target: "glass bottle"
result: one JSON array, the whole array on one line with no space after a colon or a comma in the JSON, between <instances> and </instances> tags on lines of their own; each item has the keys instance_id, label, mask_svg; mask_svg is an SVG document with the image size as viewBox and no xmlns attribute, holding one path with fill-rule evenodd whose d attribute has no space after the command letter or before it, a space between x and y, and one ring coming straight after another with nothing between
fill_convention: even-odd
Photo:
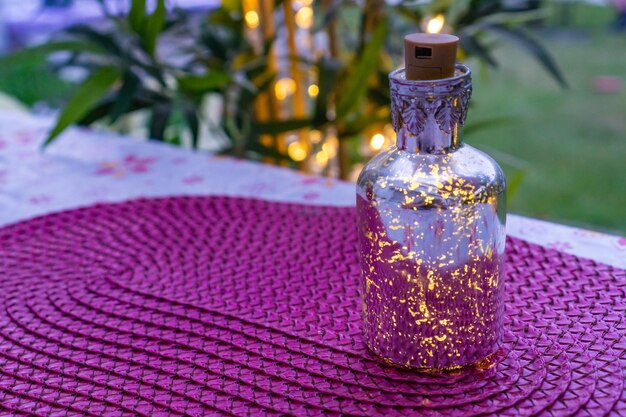
<instances>
[{"instance_id":1,"label":"glass bottle","mask_svg":"<svg viewBox=\"0 0 626 417\"><path fill-rule=\"evenodd\" d=\"M454 77L435 80L406 80L403 68L390 73L391 111L397 143L375 156L363 169L357 182L357 218L360 250L361 286L365 341L371 350L389 363L410 368L452 369L477 363L495 353L502 337L503 311L506 190L504 174L495 161L484 153L461 142L461 129L464 123L472 90L470 68L456 63Z\"/></svg>"}]
</instances>

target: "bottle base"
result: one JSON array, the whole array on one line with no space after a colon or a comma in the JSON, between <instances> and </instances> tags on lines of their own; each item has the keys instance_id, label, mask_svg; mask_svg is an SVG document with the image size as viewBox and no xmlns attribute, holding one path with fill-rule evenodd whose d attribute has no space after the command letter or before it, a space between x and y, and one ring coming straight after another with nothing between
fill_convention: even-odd
<instances>
[{"instance_id":1,"label":"bottle base","mask_svg":"<svg viewBox=\"0 0 626 417\"><path fill-rule=\"evenodd\" d=\"M403 370L412 371L417 373L433 375L449 375L454 374L455 376L461 373L471 373L477 371L483 372L494 368L506 355L506 353L503 347L498 346L495 351L476 361L465 364L456 364L444 367L438 367L414 365L408 363L404 364L397 363L392 359L379 354L366 342L369 351L375 358L389 366Z\"/></svg>"}]
</instances>

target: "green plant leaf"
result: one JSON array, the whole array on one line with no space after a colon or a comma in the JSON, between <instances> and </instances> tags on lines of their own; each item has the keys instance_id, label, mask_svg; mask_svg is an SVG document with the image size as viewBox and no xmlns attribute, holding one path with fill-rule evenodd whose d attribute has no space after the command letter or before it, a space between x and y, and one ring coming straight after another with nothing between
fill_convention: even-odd
<instances>
[{"instance_id":1,"label":"green plant leaf","mask_svg":"<svg viewBox=\"0 0 626 417\"><path fill-rule=\"evenodd\" d=\"M546 17L545 10L540 10L522 11L516 11L512 12L508 11L494 11L493 13L478 17L475 21L470 22L466 22L466 24L462 25L462 29L471 33L476 33L489 25L498 24L504 25L510 27L516 27L534 22L539 22Z\"/></svg>"},{"instance_id":2,"label":"green plant leaf","mask_svg":"<svg viewBox=\"0 0 626 417\"><path fill-rule=\"evenodd\" d=\"M488 48L482 45L474 35L469 36L460 36L460 45L463 51L464 51L469 55L473 55L480 59L487 64L493 68L497 68L498 64Z\"/></svg>"},{"instance_id":3,"label":"green plant leaf","mask_svg":"<svg viewBox=\"0 0 626 417\"><path fill-rule=\"evenodd\" d=\"M112 95L109 95L101 100L86 113L81 119L76 122L77 125L88 126L97 121L105 117L110 115L115 102L116 96ZM150 103L139 100L133 100L129 107L128 112L139 110L150 107Z\"/></svg>"},{"instance_id":4,"label":"green plant leaf","mask_svg":"<svg viewBox=\"0 0 626 417\"><path fill-rule=\"evenodd\" d=\"M147 59L138 59L129 54L127 67L134 66L140 67L144 71L155 79L164 89L167 88L167 84L165 80L165 69L148 56Z\"/></svg>"},{"instance_id":5,"label":"green plant leaf","mask_svg":"<svg viewBox=\"0 0 626 417\"><path fill-rule=\"evenodd\" d=\"M543 46L524 31L517 28L508 27L501 25L496 24L485 26L485 29L489 30L499 35L508 40L517 44L535 57L538 61L558 83L563 88L568 88L568 84L553 58Z\"/></svg>"},{"instance_id":6,"label":"green plant leaf","mask_svg":"<svg viewBox=\"0 0 626 417\"><path fill-rule=\"evenodd\" d=\"M117 94L109 92L80 119L77 124L86 126L111 114L117 98ZM148 108L152 107L155 102L160 102L167 101L168 97L161 95L151 90L147 90L140 85L134 95L126 113Z\"/></svg>"},{"instance_id":7,"label":"green plant leaf","mask_svg":"<svg viewBox=\"0 0 626 417\"><path fill-rule=\"evenodd\" d=\"M225 87L232 81L232 77L227 73L220 71L210 71L205 74L198 76L194 75L186 76L182 76L178 78L178 82L181 89L191 92L207 92L216 90Z\"/></svg>"},{"instance_id":8,"label":"green plant leaf","mask_svg":"<svg viewBox=\"0 0 626 417\"><path fill-rule=\"evenodd\" d=\"M318 74L318 93L315 104L314 117L314 122L316 126L323 124L327 121L328 102L330 94L334 91L341 67L341 65L338 61L326 58L322 58L317 64Z\"/></svg>"},{"instance_id":9,"label":"green plant leaf","mask_svg":"<svg viewBox=\"0 0 626 417\"><path fill-rule=\"evenodd\" d=\"M290 120L286 120L267 122L261 122L253 123L251 130L256 134L278 134L308 127L312 125L312 119L292 119Z\"/></svg>"},{"instance_id":10,"label":"green plant leaf","mask_svg":"<svg viewBox=\"0 0 626 417\"><path fill-rule=\"evenodd\" d=\"M165 0L157 0L156 10L150 15L145 18L145 23L142 32L142 37L145 49L152 57L155 52L157 39L164 26L166 18Z\"/></svg>"},{"instance_id":11,"label":"green plant leaf","mask_svg":"<svg viewBox=\"0 0 626 417\"><path fill-rule=\"evenodd\" d=\"M23 49L6 56L0 57L0 66L10 66L28 64L52 53L65 51L70 52L79 52L102 53L103 49L94 44L82 41L55 41Z\"/></svg>"},{"instance_id":12,"label":"green plant leaf","mask_svg":"<svg viewBox=\"0 0 626 417\"><path fill-rule=\"evenodd\" d=\"M149 138L159 141L163 141L164 139L165 129L167 128L172 112L171 102L160 102L154 104L152 108L152 112L149 129Z\"/></svg>"},{"instance_id":13,"label":"green plant leaf","mask_svg":"<svg viewBox=\"0 0 626 417\"><path fill-rule=\"evenodd\" d=\"M199 120L197 112L195 106L190 103L184 103L180 106L186 123L189 128L191 133L192 147L196 149L198 145L199 133Z\"/></svg>"},{"instance_id":14,"label":"green plant leaf","mask_svg":"<svg viewBox=\"0 0 626 417\"><path fill-rule=\"evenodd\" d=\"M74 93L58 118L55 125L44 142L43 147L45 147L70 125L81 119L89 110L92 106L98 102L107 91L118 79L120 74L118 69L112 66L106 66L100 68L92 73L87 79Z\"/></svg>"},{"instance_id":15,"label":"green plant leaf","mask_svg":"<svg viewBox=\"0 0 626 417\"><path fill-rule=\"evenodd\" d=\"M83 24L79 24L70 27L65 30L66 33L81 37L114 55L118 56L122 54L121 48L109 34L99 32L91 27Z\"/></svg>"},{"instance_id":16,"label":"green plant leaf","mask_svg":"<svg viewBox=\"0 0 626 417\"><path fill-rule=\"evenodd\" d=\"M114 123L120 116L128 111L140 84L140 79L132 72L129 71L124 74L123 84L118 93L110 113L111 123Z\"/></svg>"},{"instance_id":17,"label":"green plant leaf","mask_svg":"<svg viewBox=\"0 0 626 417\"><path fill-rule=\"evenodd\" d=\"M203 31L201 39L203 44L211 55L220 61L223 62L228 60L229 53L233 51L229 48L230 40L229 33L219 26L208 25Z\"/></svg>"},{"instance_id":18,"label":"green plant leaf","mask_svg":"<svg viewBox=\"0 0 626 417\"><path fill-rule=\"evenodd\" d=\"M132 0L128 18L129 25L132 31L141 36L143 30L144 20L146 16L146 0Z\"/></svg>"},{"instance_id":19,"label":"green plant leaf","mask_svg":"<svg viewBox=\"0 0 626 417\"><path fill-rule=\"evenodd\" d=\"M366 44L360 55L356 57L352 65L346 82L337 98L338 102L336 111L337 115L337 119L341 119L361 105L366 92L368 88L368 81L371 74L376 70L380 53L385 37L387 28L387 24L386 20L382 20L376 27L369 40Z\"/></svg>"}]
</instances>

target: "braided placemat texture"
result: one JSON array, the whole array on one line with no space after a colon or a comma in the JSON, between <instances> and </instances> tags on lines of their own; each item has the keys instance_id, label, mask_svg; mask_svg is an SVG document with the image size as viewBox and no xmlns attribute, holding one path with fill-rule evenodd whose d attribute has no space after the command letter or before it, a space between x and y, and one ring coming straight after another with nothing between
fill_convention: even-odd
<instances>
[{"instance_id":1,"label":"braided placemat texture","mask_svg":"<svg viewBox=\"0 0 626 417\"><path fill-rule=\"evenodd\" d=\"M100 205L54 214L12 225L0 230L0 414L72 416L163 415L339 415L384 416L537 415L626 416L626 305L625 301L626 271L514 239L507 241L507 320L501 359L489 369L457 371L448 375L432 375L401 370L382 364L366 350L361 334L354 208L319 207L226 197L179 197Z\"/></svg>"}]
</instances>

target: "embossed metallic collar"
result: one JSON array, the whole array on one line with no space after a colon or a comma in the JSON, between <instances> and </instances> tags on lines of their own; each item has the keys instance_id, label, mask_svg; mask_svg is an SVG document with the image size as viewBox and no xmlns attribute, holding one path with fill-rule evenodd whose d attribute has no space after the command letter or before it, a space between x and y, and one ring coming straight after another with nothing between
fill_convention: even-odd
<instances>
[{"instance_id":1,"label":"embossed metallic collar","mask_svg":"<svg viewBox=\"0 0 626 417\"><path fill-rule=\"evenodd\" d=\"M437 80L406 80L404 68L389 73L391 96L391 111L393 127L397 134L397 144L398 148L416 152L437 153L445 153L453 150L461 146L460 129L464 124L472 92L471 75L470 69L462 64L457 64L454 77Z\"/></svg>"}]
</instances>

